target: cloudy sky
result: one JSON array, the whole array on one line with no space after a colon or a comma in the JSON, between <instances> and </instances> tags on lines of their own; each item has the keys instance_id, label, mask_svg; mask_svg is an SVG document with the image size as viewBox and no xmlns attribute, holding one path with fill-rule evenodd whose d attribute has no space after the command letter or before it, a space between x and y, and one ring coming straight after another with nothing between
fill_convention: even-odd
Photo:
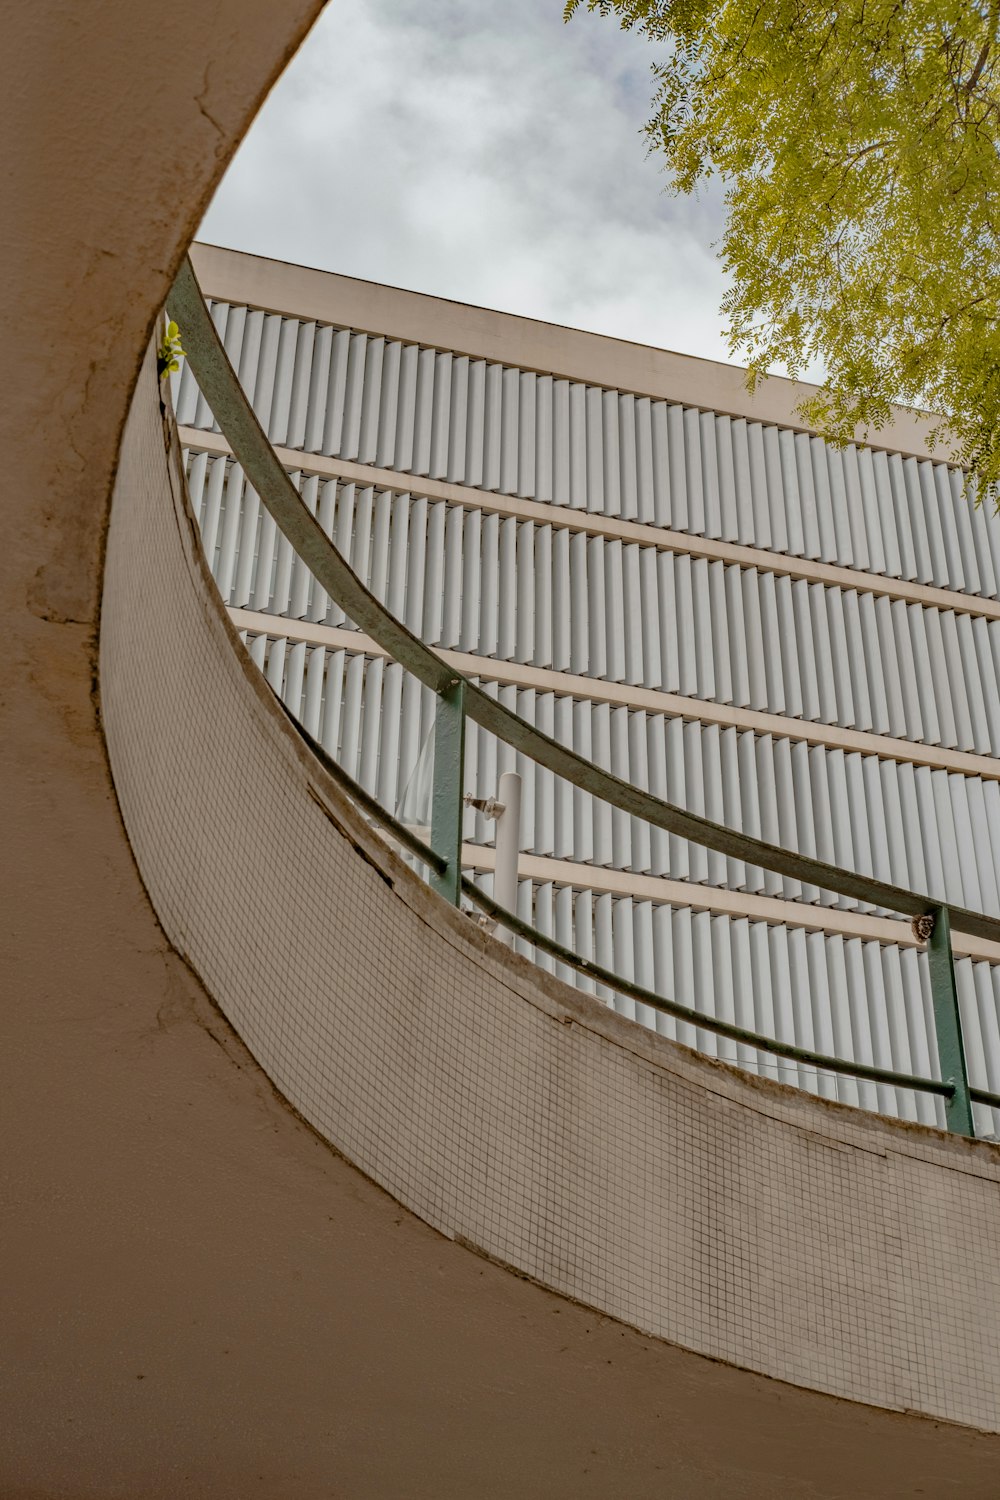
<instances>
[{"instance_id":1,"label":"cloudy sky","mask_svg":"<svg viewBox=\"0 0 1000 1500\"><path fill-rule=\"evenodd\" d=\"M721 230L721 197L709 194L698 201L669 197L657 161L647 158L639 132L648 112L650 44L589 13L564 26L558 0L331 0L326 11L265 105L209 210L199 237L226 246L714 358L728 358L718 310L724 284L712 246Z\"/></svg>"}]
</instances>

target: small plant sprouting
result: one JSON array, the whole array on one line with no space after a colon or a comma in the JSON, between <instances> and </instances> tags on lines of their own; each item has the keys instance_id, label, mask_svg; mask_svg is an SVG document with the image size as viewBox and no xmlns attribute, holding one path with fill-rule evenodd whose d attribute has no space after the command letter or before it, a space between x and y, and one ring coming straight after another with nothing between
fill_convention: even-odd
<instances>
[{"instance_id":1,"label":"small plant sprouting","mask_svg":"<svg viewBox=\"0 0 1000 1500\"><path fill-rule=\"evenodd\" d=\"M186 355L181 345L178 324L172 320L167 323L165 334L157 351L157 378L162 379L164 375L178 371L179 367L179 360Z\"/></svg>"}]
</instances>

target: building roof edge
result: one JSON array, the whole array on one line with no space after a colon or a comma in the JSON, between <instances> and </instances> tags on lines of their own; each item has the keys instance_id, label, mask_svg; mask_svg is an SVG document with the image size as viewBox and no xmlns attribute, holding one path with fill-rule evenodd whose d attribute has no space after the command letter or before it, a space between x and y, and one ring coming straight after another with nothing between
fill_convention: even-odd
<instances>
[{"instance_id":1,"label":"building roof edge","mask_svg":"<svg viewBox=\"0 0 1000 1500\"><path fill-rule=\"evenodd\" d=\"M777 376L764 377L751 394L742 367L396 287L198 242L191 247L192 262L205 295L247 304L284 315L320 321L537 372L803 432L816 432L804 423L796 407L818 387ZM889 424L861 439L867 446L908 457L946 459L948 454L940 444L932 452L928 440L937 420L927 413L896 407Z\"/></svg>"}]
</instances>

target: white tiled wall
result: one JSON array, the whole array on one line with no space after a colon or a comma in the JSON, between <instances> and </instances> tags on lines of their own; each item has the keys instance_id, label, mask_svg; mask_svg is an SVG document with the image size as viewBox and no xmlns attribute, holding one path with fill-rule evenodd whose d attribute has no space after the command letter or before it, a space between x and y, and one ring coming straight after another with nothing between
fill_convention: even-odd
<instances>
[{"instance_id":1,"label":"white tiled wall","mask_svg":"<svg viewBox=\"0 0 1000 1500\"><path fill-rule=\"evenodd\" d=\"M162 923L274 1082L324 1137L423 1219L555 1289L650 1333L759 1372L849 1398L1000 1431L1000 1152L893 1124L741 1076L655 1036L498 949L397 865L314 764L240 650L208 578L180 491L178 453L168 474L153 377L147 364L125 437L109 540L101 645L101 702L115 780L135 855Z\"/></svg>"}]
</instances>

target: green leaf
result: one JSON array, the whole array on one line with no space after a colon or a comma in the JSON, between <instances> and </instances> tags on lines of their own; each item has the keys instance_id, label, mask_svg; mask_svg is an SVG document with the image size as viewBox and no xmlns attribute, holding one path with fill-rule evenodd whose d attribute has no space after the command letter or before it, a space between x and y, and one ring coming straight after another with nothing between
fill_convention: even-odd
<instances>
[{"instance_id":1,"label":"green leaf","mask_svg":"<svg viewBox=\"0 0 1000 1500\"><path fill-rule=\"evenodd\" d=\"M806 405L807 420L840 442L877 430L891 420L893 403L927 408L942 417L937 432L942 454L966 465L979 488L1000 478L1000 218L1000 0L778 0L584 0L589 10L613 15L624 28L644 33L652 45L654 92L647 134L650 147L662 153L675 191L690 192L715 175L725 181L727 218L719 249L729 286L723 303L732 352L749 364L752 378L777 367L799 377L821 364L826 384Z\"/></svg>"}]
</instances>

